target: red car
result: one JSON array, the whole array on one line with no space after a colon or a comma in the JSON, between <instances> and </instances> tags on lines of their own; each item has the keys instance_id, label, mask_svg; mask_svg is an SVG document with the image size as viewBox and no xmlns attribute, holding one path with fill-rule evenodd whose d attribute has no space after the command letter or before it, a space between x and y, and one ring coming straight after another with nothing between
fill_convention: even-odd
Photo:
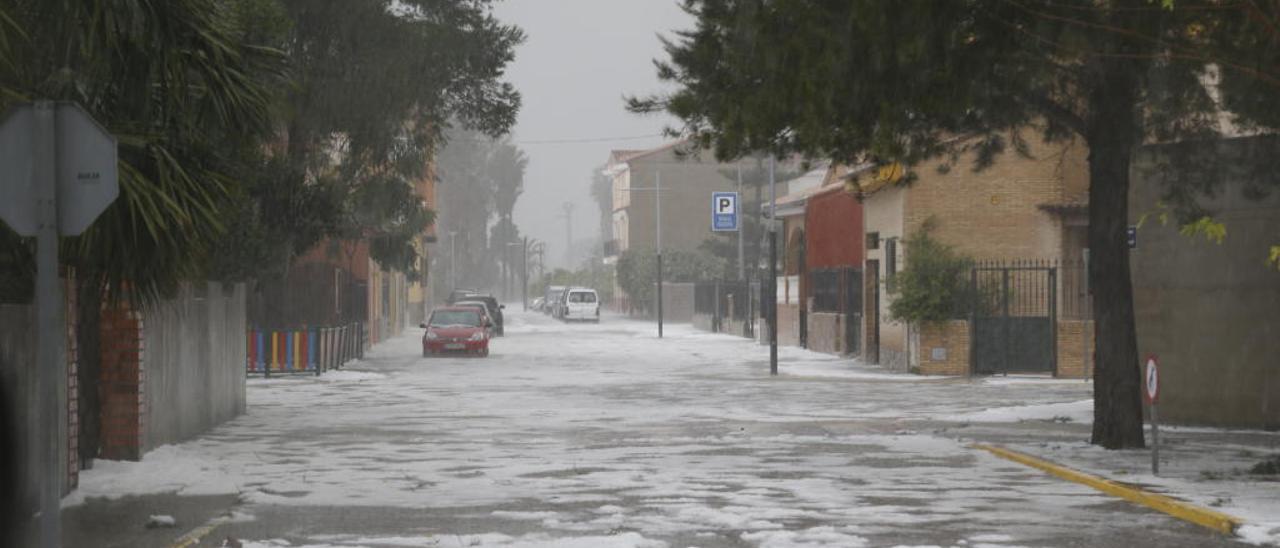
<instances>
[{"instance_id":1,"label":"red car","mask_svg":"<svg viewBox=\"0 0 1280 548\"><path fill-rule=\"evenodd\" d=\"M489 352L489 319L476 309L467 307L443 307L433 311L428 321L419 326L427 330L422 339L424 357L451 353L466 355L487 356Z\"/></svg>"}]
</instances>

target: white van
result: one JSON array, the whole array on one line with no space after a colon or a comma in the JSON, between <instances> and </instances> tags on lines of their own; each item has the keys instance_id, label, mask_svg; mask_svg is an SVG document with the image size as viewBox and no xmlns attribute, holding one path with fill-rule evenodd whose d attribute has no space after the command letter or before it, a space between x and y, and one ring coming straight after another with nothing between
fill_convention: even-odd
<instances>
[{"instance_id":1,"label":"white van","mask_svg":"<svg viewBox=\"0 0 1280 548\"><path fill-rule=\"evenodd\" d=\"M562 317L565 321L585 321L600 322L600 305L598 295L594 289L584 288L571 288L566 291L563 304Z\"/></svg>"}]
</instances>

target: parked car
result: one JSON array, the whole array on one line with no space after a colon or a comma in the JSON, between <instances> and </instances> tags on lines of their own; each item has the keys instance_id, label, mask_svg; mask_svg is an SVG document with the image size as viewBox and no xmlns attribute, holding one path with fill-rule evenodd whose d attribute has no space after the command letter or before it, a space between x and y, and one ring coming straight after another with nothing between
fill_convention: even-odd
<instances>
[{"instance_id":1,"label":"parked car","mask_svg":"<svg viewBox=\"0 0 1280 548\"><path fill-rule=\"evenodd\" d=\"M590 321L598 323L600 319L600 306L598 294L594 289L586 288L571 288L564 293L562 318L566 321Z\"/></svg>"},{"instance_id":2,"label":"parked car","mask_svg":"<svg viewBox=\"0 0 1280 548\"><path fill-rule=\"evenodd\" d=\"M451 305L453 307L467 308L475 311L480 314L486 326L487 330L491 337L494 336L494 322L492 318L489 314L488 306L484 303L480 301L463 300Z\"/></svg>"},{"instance_id":3,"label":"parked car","mask_svg":"<svg viewBox=\"0 0 1280 548\"><path fill-rule=\"evenodd\" d=\"M566 307L565 304L565 300L570 289L569 287L566 287L554 295L555 302L552 316L558 319L563 319Z\"/></svg>"},{"instance_id":4,"label":"parked car","mask_svg":"<svg viewBox=\"0 0 1280 548\"><path fill-rule=\"evenodd\" d=\"M555 307L559 303L559 298L565 288L564 286L557 286L553 285L548 287L545 291L544 297L543 312L548 315L554 315L556 311Z\"/></svg>"},{"instance_id":5,"label":"parked car","mask_svg":"<svg viewBox=\"0 0 1280 548\"><path fill-rule=\"evenodd\" d=\"M465 296L461 302L482 302L486 306L489 317L494 321L494 330L497 336L504 336L505 332L504 325L505 324L503 311L506 305L502 305L491 295L473 294Z\"/></svg>"},{"instance_id":6,"label":"parked car","mask_svg":"<svg viewBox=\"0 0 1280 548\"><path fill-rule=\"evenodd\" d=\"M447 300L447 304L451 305L461 300L465 297L478 294L478 290L461 288L455 288L450 294Z\"/></svg>"},{"instance_id":7,"label":"parked car","mask_svg":"<svg viewBox=\"0 0 1280 548\"><path fill-rule=\"evenodd\" d=\"M489 354L489 335L486 324L489 320L473 307L455 307L436 308L427 321L419 326L426 329L422 340L423 356L427 357L450 353L479 356L483 357Z\"/></svg>"}]
</instances>

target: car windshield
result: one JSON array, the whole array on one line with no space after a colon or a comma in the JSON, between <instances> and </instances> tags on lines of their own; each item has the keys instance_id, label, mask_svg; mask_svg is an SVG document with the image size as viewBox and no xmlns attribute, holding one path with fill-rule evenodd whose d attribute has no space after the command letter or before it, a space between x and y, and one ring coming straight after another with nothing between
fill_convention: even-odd
<instances>
[{"instance_id":1,"label":"car windshield","mask_svg":"<svg viewBox=\"0 0 1280 548\"><path fill-rule=\"evenodd\" d=\"M478 312L467 310L441 310L433 313L430 320L429 327L456 327L460 326L475 327L480 325L480 318Z\"/></svg>"},{"instance_id":2,"label":"car windshield","mask_svg":"<svg viewBox=\"0 0 1280 548\"><path fill-rule=\"evenodd\" d=\"M596 303L596 293L582 292L575 292L571 294L570 293L569 302L574 303Z\"/></svg>"}]
</instances>

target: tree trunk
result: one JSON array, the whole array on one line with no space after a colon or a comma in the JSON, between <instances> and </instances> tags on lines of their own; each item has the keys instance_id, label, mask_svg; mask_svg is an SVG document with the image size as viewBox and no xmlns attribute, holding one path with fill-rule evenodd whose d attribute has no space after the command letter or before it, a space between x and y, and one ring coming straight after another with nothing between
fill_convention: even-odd
<instances>
[{"instance_id":1,"label":"tree trunk","mask_svg":"<svg viewBox=\"0 0 1280 548\"><path fill-rule=\"evenodd\" d=\"M1095 317L1096 363L1092 443L1109 449L1140 448L1144 446L1139 368L1128 248L1126 240L1131 156L1141 137L1133 68L1120 62L1109 62L1089 98L1091 116L1087 138L1089 146L1089 278Z\"/></svg>"}]
</instances>

